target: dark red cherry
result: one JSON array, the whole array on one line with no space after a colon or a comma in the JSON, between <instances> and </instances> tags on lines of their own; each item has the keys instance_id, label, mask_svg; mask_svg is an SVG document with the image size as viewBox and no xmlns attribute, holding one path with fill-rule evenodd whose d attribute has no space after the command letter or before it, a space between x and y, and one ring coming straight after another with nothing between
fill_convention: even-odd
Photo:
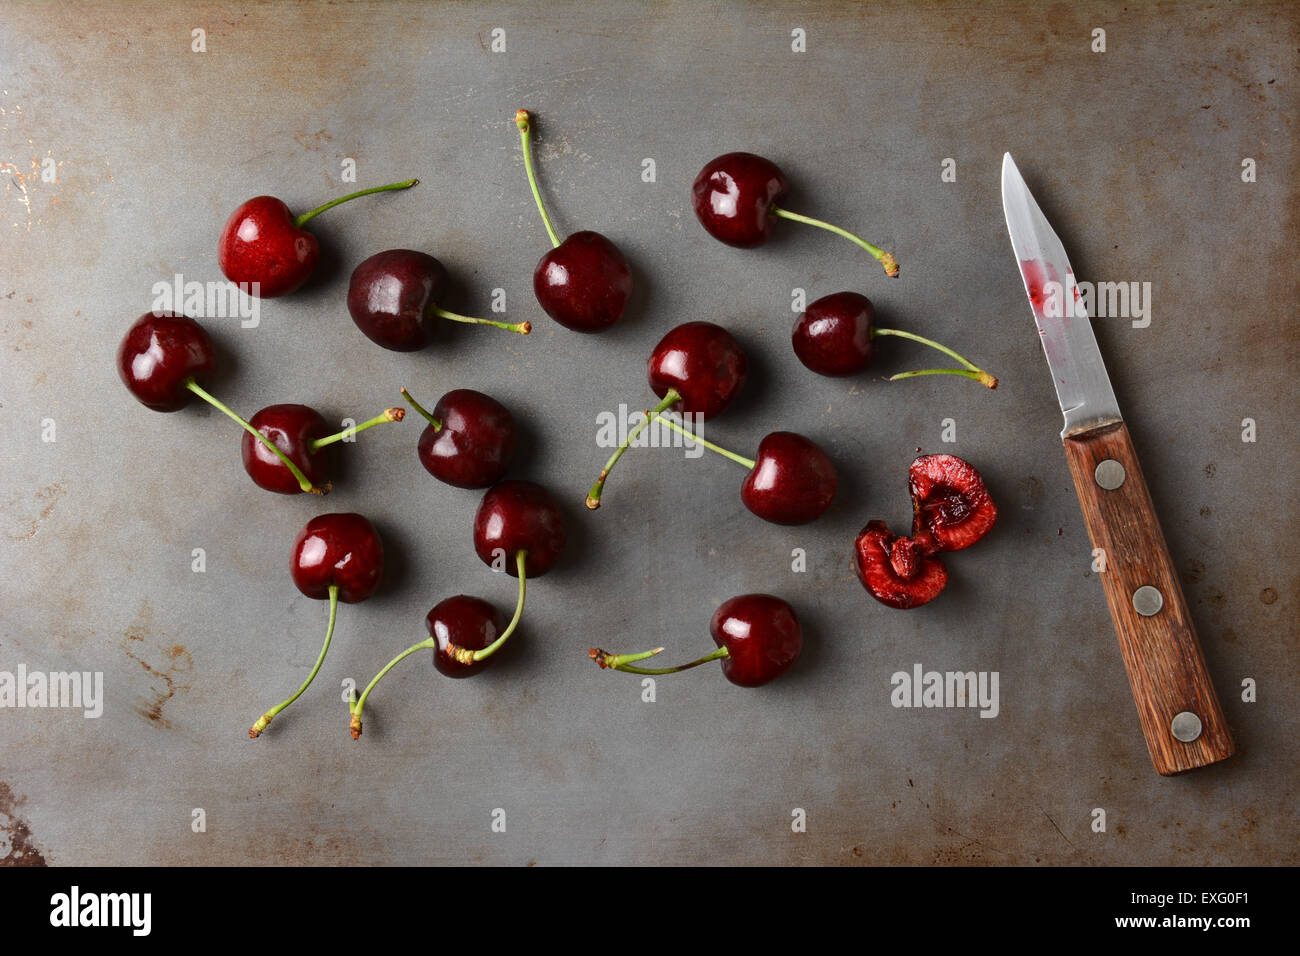
<instances>
[{"instance_id":1,"label":"dark red cherry","mask_svg":"<svg viewBox=\"0 0 1300 956\"><path fill-rule=\"evenodd\" d=\"M793 348L800 361L812 371L829 376L846 376L862 371L870 365L876 354L872 333L874 310L869 298L857 293L843 292L823 297L811 303L795 323L793 331Z\"/></svg>"},{"instance_id":2,"label":"dark red cherry","mask_svg":"<svg viewBox=\"0 0 1300 956\"><path fill-rule=\"evenodd\" d=\"M722 659L722 670L728 680L742 687L755 687L769 682L785 673L798 657L803 645L801 628L793 608L784 600L768 594L745 594L727 600L715 611L710 623L710 633L716 645L727 648L728 656Z\"/></svg>"},{"instance_id":3,"label":"dark red cherry","mask_svg":"<svg viewBox=\"0 0 1300 956\"><path fill-rule=\"evenodd\" d=\"M860 581L872 596L882 603L894 608L905 609L921 606L937 597L947 583L947 572L941 560L929 553L929 542L910 538L900 538L892 533L883 521L872 521L863 528L855 541L854 566Z\"/></svg>"},{"instance_id":4,"label":"dark red cherry","mask_svg":"<svg viewBox=\"0 0 1300 956\"><path fill-rule=\"evenodd\" d=\"M195 395L185 386L190 379L201 380L216 368L216 352L210 337L198 322L182 315L145 313L128 329L117 351L117 367L122 381L139 402L156 411L173 412L186 406Z\"/></svg>"},{"instance_id":5,"label":"dark red cherry","mask_svg":"<svg viewBox=\"0 0 1300 956\"><path fill-rule=\"evenodd\" d=\"M916 458L909 469L909 485L914 507L913 537L928 536L933 543L932 550L955 551L969 547L988 533L997 518L997 509L978 470L964 460L950 454L932 454Z\"/></svg>"},{"instance_id":6,"label":"dark red cherry","mask_svg":"<svg viewBox=\"0 0 1300 956\"><path fill-rule=\"evenodd\" d=\"M768 521L784 525L804 524L819 517L829 508L837 489L837 473L831 460L821 448L807 438L791 432L773 432L764 437L760 443L753 468L743 482L741 495L743 502L752 513Z\"/></svg>"},{"instance_id":7,"label":"dark red cherry","mask_svg":"<svg viewBox=\"0 0 1300 956\"><path fill-rule=\"evenodd\" d=\"M485 649L501 635L504 625L495 607L489 603L476 597L458 595L439 602L426 616L426 628L436 642L434 653L434 665L440 673L453 678L469 677L481 672L493 660L493 656L462 664L448 649L449 645L472 651Z\"/></svg>"},{"instance_id":8,"label":"dark red cherry","mask_svg":"<svg viewBox=\"0 0 1300 956\"><path fill-rule=\"evenodd\" d=\"M425 253L406 249L394 249L375 254L358 265L351 275L347 299L348 309L355 324L373 342L393 351L416 351L429 344L434 317L433 310L447 283L447 273L439 260Z\"/></svg>"},{"instance_id":9,"label":"dark red cherry","mask_svg":"<svg viewBox=\"0 0 1300 956\"><path fill-rule=\"evenodd\" d=\"M692 194L694 211L706 231L715 238L731 246L742 248L754 248L766 242L771 234L773 219L770 208L788 192L788 182L779 168L768 160L748 152L734 152L717 157L705 166L694 181Z\"/></svg>"},{"instance_id":10,"label":"dark red cherry","mask_svg":"<svg viewBox=\"0 0 1300 956\"><path fill-rule=\"evenodd\" d=\"M431 413L441 424L441 429L430 425L423 430L418 445L418 455L426 470L439 480L456 487L472 489L489 487L503 478L514 450L516 431L512 415L504 405L487 395L470 389L457 389L444 394Z\"/></svg>"},{"instance_id":11,"label":"dark red cherry","mask_svg":"<svg viewBox=\"0 0 1300 956\"><path fill-rule=\"evenodd\" d=\"M596 232L582 231L573 234L543 256L534 271L533 283L535 294L544 311L563 326L574 331L592 333L605 331L622 316L633 287L632 273L624 256L612 242Z\"/></svg>"},{"instance_id":12,"label":"dark red cherry","mask_svg":"<svg viewBox=\"0 0 1300 956\"><path fill-rule=\"evenodd\" d=\"M263 409L250 418L250 425L273 443L298 467L313 486L328 486L330 467L328 446L313 450L312 441L331 435L331 427L316 410L301 404L276 404ZM245 470L257 485L267 490L285 494L298 494L303 490L298 480L279 458L263 443L244 431L241 448Z\"/></svg>"},{"instance_id":13,"label":"dark red cherry","mask_svg":"<svg viewBox=\"0 0 1300 956\"><path fill-rule=\"evenodd\" d=\"M727 330L713 323L696 321L682 324L669 331L655 347L648 362L648 379L652 390L663 399L671 388L681 394L681 400L669 407L681 413L698 416L698 420L705 420L722 412L741 389L747 377L747 358L741 346Z\"/></svg>"},{"instance_id":14,"label":"dark red cherry","mask_svg":"<svg viewBox=\"0 0 1300 956\"><path fill-rule=\"evenodd\" d=\"M380 582L384 567L384 551L378 532L365 517L354 513L330 513L313 517L298 534L292 551L291 572L295 584L306 597L321 600L328 598L330 585L339 587L339 601L358 604L374 594Z\"/></svg>"},{"instance_id":15,"label":"dark red cherry","mask_svg":"<svg viewBox=\"0 0 1300 956\"><path fill-rule=\"evenodd\" d=\"M516 554L521 550L526 550L525 573L528 578L539 577L551 569L558 560L566 542L566 528L562 513L549 493L540 485L525 480L507 480L496 485L485 494L475 515L473 537L476 553L489 567L502 568L513 576L517 576Z\"/></svg>"},{"instance_id":16,"label":"dark red cherry","mask_svg":"<svg viewBox=\"0 0 1300 956\"><path fill-rule=\"evenodd\" d=\"M259 196L242 203L228 219L221 233L218 248L218 263L226 278L264 299L291 293L301 287L314 271L319 258L319 243L315 236L294 224L294 218L284 202L272 196Z\"/></svg>"}]
</instances>

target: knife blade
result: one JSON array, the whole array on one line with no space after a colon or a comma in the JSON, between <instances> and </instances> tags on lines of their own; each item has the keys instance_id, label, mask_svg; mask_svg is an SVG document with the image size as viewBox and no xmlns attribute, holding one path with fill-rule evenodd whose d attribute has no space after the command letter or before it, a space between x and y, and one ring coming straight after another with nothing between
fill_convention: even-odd
<instances>
[{"instance_id":1,"label":"knife blade","mask_svg":"<svg viewBox=\"0 0 1300 956\"><path fill-rule=\"evenodd\" d=\"M1176 572L1133 447L1063 245L1033 197L1009 152L1004 155L1002 173L1003 206L1012 245L1064 418L1061 437L1102 582L1152 764L1161 775L1170 775L1221 761L1234 753L1234 744L1211 679Z\"/></svg>"}]
</instances>

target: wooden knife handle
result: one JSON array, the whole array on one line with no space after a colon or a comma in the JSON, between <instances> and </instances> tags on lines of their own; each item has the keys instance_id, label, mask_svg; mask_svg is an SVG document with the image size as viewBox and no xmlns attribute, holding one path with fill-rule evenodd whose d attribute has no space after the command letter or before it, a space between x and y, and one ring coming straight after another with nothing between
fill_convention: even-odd
<instances>
[{"instance_id":1,"label":"wooden knife handle","mask_svg":"<svg viewBox=\"0 0 1300 956\"><path fill-rule=\"evenodd\" d=\"M1159 774L1171 775L1223 760L1234 753L1234 745L1207 668L1178 578L1152 504L1128 430L1122 422L1064 439L1064 447L1093 548L1105 550L1105 571L1100 575L1152 761ZM1151 588L1159 592L1160 602L1150 590L1143 590L1136 600L1147 612L1159 603L1159 610L1147 616L1135 607L1135 591ZM1197 724L1188 714L1200 719L1200 734L1185 743Z\"/></svg>"}]
</instances>

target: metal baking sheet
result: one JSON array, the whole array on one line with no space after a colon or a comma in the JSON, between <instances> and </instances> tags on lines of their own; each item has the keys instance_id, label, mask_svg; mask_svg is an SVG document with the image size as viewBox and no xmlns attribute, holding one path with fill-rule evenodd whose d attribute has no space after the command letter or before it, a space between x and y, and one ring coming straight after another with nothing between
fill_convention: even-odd
<instances>
[{"instance_id":1,"label":"metal baking sheet","mask_svg":"<svg viewBox=\"0 0 1300 956\"><path fill-rule=\"evenodd\" d=\"M7 864L537 863L1249 864L1297 862L1297 457L1292 414L1297 366L1297 21L1287 4L800 3L7 4L0 33L0 670L102 672L103 715L51 708L0 709L0 862ZM245 414L277 401L310 402L332 419L375 414L407 386L429 402L451 387L478 387L511 406L524 434L515 474L545 483L566 505L571 545L564 563L532 587L520 637L480 679L446 681L422 657L401 666L375 692L361 741L348 738L341 682L366 680L397 650L423 637L423 614L442 597L469 592L510 608L514 585L476 560L469 535L478 495L435 483L415 459L418 419L368 432L346 450L332 496L284 498L255 489L239 467L237 429L204 408L159 416L138 405L116 379L113 350L160 282L217 280L216 235L238 202L268 192L302 210L346 191L339 172L352 159L360 186L419 176L417 189L344 205L314 221L325 261L302 293L262 303L257 326L207 321L228 364L213 390ZM1009 149L1063 238L1080 279L1149 284L1149 315L1094 323L1240 749L1227 763L1169 780L1151 770L1059 441L1060 417L1005 232L997 185ZM645 356L668 327L701 318L731 327L751 356L751 381L709 437L745 452L770 430L796 429L824 445L840 466L841 494L822 521L793 530L764 524L740 504L741 469L720 459L638 449L619 466L599 514L582 504L606 451L595 446L599 414L646 407ZM1002 512L992 536L948 562L951 584L932 605L904 613L875 604L852 575L851 541L868 519L909 522L906 469L918 449L958 453L980 467ZM390 247L420 248L441 258L457 281L449 307L483 313L502 288L511 318L536 324L529 338L458 327L420 354L385 353L359 335L343 304L352 265ZM599 229L626 251L639 283L628 317L598 338L567 333L539 311L529 281L547 241L525 181L513 113L537 112L539 178L560 230ZM661 679L649 704L636 677L597 671L585 651L666 646L675 660L709 649L708 617L724 598L766 590L791 599L805 624L807 650L789 675L758 692L733 687L712 667ZM808 374L789 347L793 293L865 292L886 323L946 341L1000 376L996 393L959 379L881 380L926 359L919 347L893 348L875 373L840 381ZM316 656L327 613L294 589L286 566L295 531L322 510L365 512L381 529L391 564L379 596L341 609L334 647L315 685L255 743L245 728L300 681ZM707 159L737 148L771 157L794 183L789 206L860 231L899 257L897 282L844 240L790 224L764 249L741 253L709 239L691 214L688 186ZM999 710L893 707L891 675L916 668L999 674Z\"/></svg>"}]
</instances>

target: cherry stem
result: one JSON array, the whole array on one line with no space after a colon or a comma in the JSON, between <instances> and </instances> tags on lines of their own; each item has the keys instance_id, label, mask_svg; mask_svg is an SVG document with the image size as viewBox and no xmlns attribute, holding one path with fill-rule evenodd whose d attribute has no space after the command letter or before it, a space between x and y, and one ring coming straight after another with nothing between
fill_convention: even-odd
<instances>
[{"instance_id":1,"label":"cherry stem","mask_svg":"<svg viewBox=\"0 0 1300 956\"><path fill-rule=\"evenodd\" d=\"M466 664L482 661L496 652L510 637L516 629L521 619L524 608L526 592L526 579L525 570L527 550L521 549L516 554L516 564L518 583L518 593L516 610L512 619L498 638L486 647L472 651L449 642L447 650L459 663Z\"/></svg>"},{"instance_id":2,"label":"cherry stem","mask_svg":"<svg viewBox=\"0 0 1300 956\"><path fill-rule=\"evenodd\" d=\"M675 389L669 388L663 399L653 410L645 412L645 416L628 434L607 460L598 478L592 487L586 499L586 505L591 511L599 508L604 485L612 469L635 439L649 423L652 417L656 416L673 404L681 400L681 396Z\"/></svg>"},{"instance_id":3,"label":"cherry stem","mask_svg":"<svg viewBox=\"0 0 1300 956\"><path fill-rule=\"evenodd\" d=\"M848 239L866 251L882 264L888 277L898 277L899 267L892 254L884 251L851 232L827 222L795 213L774 205L769 208L773 214L779 217L821 228Z\"/></svg>"},{"instance_id":4,"label":"cherry stem","mask_svg":"<svg viewBox=\"0 0 1300 956\"><path fill-rule=\"evenodd\" d=\"M431 637L409 647L386 664L371 681L358 699L353 689L349 706L351 734L354 740L359 739L362 730L361 715L366 699L377 684L394 666L415 652L427 648L436 649L436 639Z\"/></svg>"},{"instance_id":5,"label":"cherry stem","mask_svg":"<svg viewBox=\"0 0 1300 956\"><path fill-rule=\"evenodd\" d=\"M328 484L322 488L315 487L292 461L269 438L253 427L250 423L207 392L191 377L184 382L185 387L239 424L246 431L260 441L275 454L294 476L303 492L324 495L330 490Z\"/></svg>"},{"instance_id":6,"label":"cherry stem","mask_svg":"<svg viewBox=\"0 0 1300 956\"><path fill-rule=\"evenodd\" d=\"M727 646L720 646L713 652L693 661L679 666L663 668L644 668L633 666L634 662L646 659L657 655L665 649L661 647L650 651L634 654L613 654L597 648L589 649L589 657L597 662L602 669L612 669L632 673L650 675L665 675L690 669L715 660L730 657Z\"/></svg>"},{"instance_id":7,"label":"cherry stem","mask_svg":"<svg viewBox=\"0 0 1300 956\"><path fill-rule=\"evenodd\" d=\"M755 461L744 457L703 439L676 423L659 414L654 414L656 420L702 446L752 470L755 466Z\"/></svg>"},{"instance_id":8,"label":"cherry stem","mask_svg":"<svg viewBox=\"0 0 1300 956\"><path fill-rule=\"evenodd\" d=\"M561 242L544 205L537 185L533 162L531 139L531 116L526 109L519 109L515 117L515 123L520 131L522 150L527 174L531 190L547 232L554 247L560 246Z\"/></svg>"},{"instance_id":9,"label":"cherry stem","mask_svg":"<svg viewBox=\"0 0 1300 956\"><path fill-rule=\"evenodd\" d=\"M958 353L930 339L906 331L873 327L870 332L872 338L879 336L897 336L929 346L957 360L964 366L966 370L954 369L930 369L901 373L890 377L889 381L921 375L944 374L960 375L971 378L992 389L996 389L998 382L994 376L975 365Z\"/></svg>"},{"instance_id":10,"label":"cherry stem","mask_svg":"<svg viewBox=\"0 0 1300 956\"><path fill-rule=\"evenodd\" d=\"M312 440L309 447L314 451L342 440L350 440L357 433L386 422L401 422L405 416L405 409L390 407L379 415L365 422L348 427L337 433L332 435Z\"/></svg>"},{"instance_id":11,"label":"cherry stem","mask_svg":"<svg viewBox=\"0 0 1300 956\"><path fill-rule=\"evenodd\" d=\"M365 195L386 191L407 189L418 184L418 179L411 180L365 189L337 198L300 215L294 219L294 226L300 227L319 214L340 204Z\"/></svg>"},{"instance_id":12,"label":"cherry stem","mask_svg":"<svg viewBox=\"0 0 1300 956\"><path fill-rule=\"evenodd\" d=\"M401 393L406 401L422 416L429 422L436 432L441 430L443 426L442 422L423 407L413 398L405 387L401 387Z\"/></svg>"},{"instance_id":13,"label":"cherry stem","mask_svg":"<svg viewBox=\"0 0 1300 956\"><path fill-rule=\"evenodd\" d=\"M515 553L519 584L517 605L513 618L503 632L493 643L482 649L473 651L449 643L447 650L459 663L467 664L485 659L498 650L516 630L524 609L526 586L525 570L527 551L522 549ZM426 648L437 649L436 639L431 637L407 648L386 664L370 682L358 698L354 690L349 703L350 731L354 740L360 737L362 730L361 716L368 696L383 677L400 662L415 652Z\"/></svg>"},{"instance_id":14,"label":"cherry stem","mask_svg":"<svg viewBox=\"0 0 1300 956\"><path fill-rule=\"evenodd\" d=\"M456 322L494 326L501 329L526 335L532 331L531 323L527 321L519 323L508 323L501 321L463 315L440 308L435 306L431 311L436 315L442 318Z\"/></svg>"},{"instance_id":15,"label":"cherry stem","mask_svg":"<svg viewBox=\"0 0 1300 956\"><path fill-rule=\"evenodd\" d=\"M249 738L256 739L272 720L277 715L291 704L310 686L320 669L330 646L334 630L337 610L339 589L338 585L329 585L329 620L324 642L314 666L305 681L292 696L263 714L255 723L249 731Z\"/></svg>"}]
</instances>

